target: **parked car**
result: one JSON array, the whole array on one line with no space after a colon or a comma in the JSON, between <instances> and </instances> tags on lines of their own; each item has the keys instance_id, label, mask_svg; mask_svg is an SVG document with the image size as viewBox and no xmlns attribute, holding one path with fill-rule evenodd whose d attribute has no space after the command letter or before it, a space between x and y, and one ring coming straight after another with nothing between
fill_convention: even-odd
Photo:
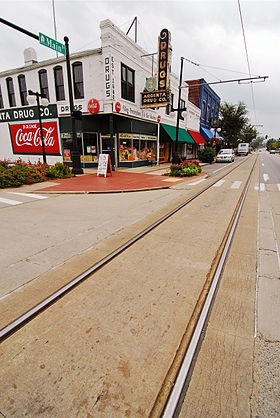
<instances>
[{"instance_id":1,"label":"parked car","mask_svg":"<svg viewBox=\"0 0 280 418\"><path fill-rule=\"evenodd\" d=\"M270 151L270 154L275 154L276 152L276 150L274 149L270 149L269 153Z\"/></svg>"},{"instance_id":2,"label":"parked car","mask_svg":"<svg viewBox=\"0 0 280 418\"><path fill-rule=\"evenodd\" d=\"M217 155L216 160L216 162L233 162L235 157L234 151L231 149L221 149Z\"/></svg>"}]
</instances>

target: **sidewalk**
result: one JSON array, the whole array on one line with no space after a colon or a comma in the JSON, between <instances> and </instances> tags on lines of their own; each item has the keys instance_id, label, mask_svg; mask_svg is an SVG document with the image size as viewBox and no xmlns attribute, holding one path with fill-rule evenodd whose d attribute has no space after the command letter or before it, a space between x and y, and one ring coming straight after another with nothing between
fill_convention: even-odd
<instances>
[{"instance_id":1,"label":"sidewalk","mask_svg":"<svg viewBox=\"0 0 280 418\"><path fill-rule=\"evenodd\" d=\"M159 166L131 168L118 168L110 175L105 178L104 176L97 176L97 169L95 168L84 170L84 174L76 176L72 178L52 180L50 186L46 183L40 183L33 191L40 191L40 193L95 193L118 192L123 192L160 189L169 188L176 183L177 184L195 178L193 177L177 178L163 175L168 171L170 164L163 164Z\"/></svg>"}]
</instances>

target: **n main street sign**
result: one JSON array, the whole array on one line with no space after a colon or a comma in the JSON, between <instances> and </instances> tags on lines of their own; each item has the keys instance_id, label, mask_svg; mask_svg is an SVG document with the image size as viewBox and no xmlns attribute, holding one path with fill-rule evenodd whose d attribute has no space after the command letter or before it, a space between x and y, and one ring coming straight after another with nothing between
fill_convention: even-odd
<instances>
[{"instance_id":1,"label":"n main street sign","mask_svg":"<svg viewBox=\"0 0 280 418\"><path fill-rule=\"evenodd\" d=\"M65 55L66 54L65 45L60 43L44 34L40 33L39 34L39 43L50 48L56 51Z\"/></svg>"}]
</instances>

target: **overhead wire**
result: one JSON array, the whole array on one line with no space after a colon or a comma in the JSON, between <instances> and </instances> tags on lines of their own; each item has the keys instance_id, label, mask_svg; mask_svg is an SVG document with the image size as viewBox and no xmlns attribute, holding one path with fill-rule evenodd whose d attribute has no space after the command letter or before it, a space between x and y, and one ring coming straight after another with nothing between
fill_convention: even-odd
<instances>
[{"instance_id":1,"label":"overhead wire","mask_svg":"<svg viewBox=\"0 0 280 418\"><path fill-rule=\"evenodd\" d=\"M236 0L238 1L238 5L240 18L242 30L244 44L246 56L247 64L250 77L251 77L251 71L250 67L248 51L246 39L244 26L241 8L240 1L241 0ZM251 91L253 108L255 119L255 123L257 123L256 112L254 95L252 82L251 85Z\"/></svg>"}]
</instances>

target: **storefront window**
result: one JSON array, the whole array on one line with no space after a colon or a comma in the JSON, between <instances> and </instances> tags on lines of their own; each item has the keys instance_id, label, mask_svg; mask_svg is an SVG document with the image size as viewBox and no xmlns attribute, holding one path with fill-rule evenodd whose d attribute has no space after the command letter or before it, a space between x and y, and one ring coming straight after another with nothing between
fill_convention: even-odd
<instances>
[{"instance_id":1,"label":"storefront window","mask_svg":"<svg viewBox=\"0 0 280 418\"><path fill-rule=\"evenodd\" d=\"M97 162L98 160L99 149L98 148L98 134L96 133L90 132L86 132L84 133L83 134L82 142L83 148L83 152L81 156L81 161L93 162Z\"/></svg>"},{"instance_id":2,"label":"storefront window","mask_svg":"<svg viewBox=\"0 0 280 418\"><path fill-rule=\"evenodd\" d=\"M131 161L137 161L151 159L155 159L156 157L157 138L153 136L136 134L119 134L119 158L120 162Z\"/></svg>"}]
</instances>

